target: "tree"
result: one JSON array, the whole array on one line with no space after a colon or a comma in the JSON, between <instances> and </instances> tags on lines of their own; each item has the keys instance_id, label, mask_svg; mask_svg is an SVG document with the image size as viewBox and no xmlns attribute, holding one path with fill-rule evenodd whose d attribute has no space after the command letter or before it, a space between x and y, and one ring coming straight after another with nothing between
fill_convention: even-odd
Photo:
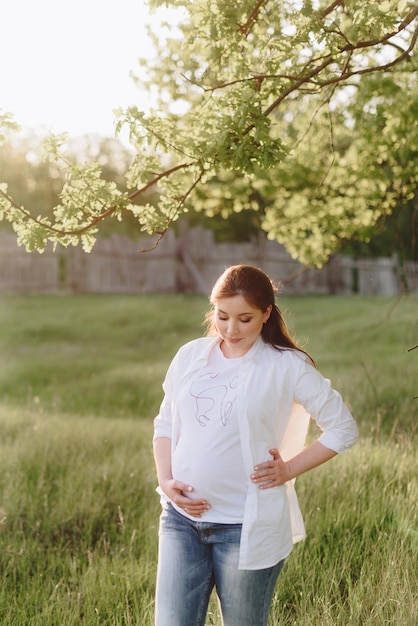
<instances>
[{"instance_id":1,"label":"tree","mask_svg":"<svg viewBox=\"0 0 418 626\"><path fill-rule=\"evenodd\" d=\"M321 265L342 240L367 237L380 216L391 213L399 198L399 183L410 201L411 187L395 175L396 165L390 154L379 155L381 134L387 133L386 149L390 152L393 140L390 130L401 124L404 108L409 106L408 96L417 66L414 51L418 34L418 7L413 0L336 0L329 2L321 0L247 0L238 4L214 0L152 2L149 6L170 5L179 8L180 22L166 41L156 41L157 56L147 65L145 85L158 90L158 111L145 114L134 106L119 112L118 129L127 125L135 152L126 178L130 192L124 192L112 181L103 180L98 162L72 163L65 156L65 137L50 137L46 146L49 158L64 164L67 177L53 218L32 215L9 198L5 184L0 187L2 216L13 224L19 242L31 250L42 250L48 239L65 245L81 243L87 251L93 246L99 223L112 216L121 219L126 210L134 214L142 231L157 234L156 244L173 222L191 207L210 213L218 201L225 211L263 210L262 227L270 237L285 243L292 254L305 262ZM375 76L384 90L386 80L397 88L402 110L395 110L379 125L379 103L366 91ZM159 200L155 206L142 200L145 191L158 190ZM376 164L378 158L392 174L392 182ZM412 166L410 180L416 179L416 170Z\"/></svg>"}]
</instances>

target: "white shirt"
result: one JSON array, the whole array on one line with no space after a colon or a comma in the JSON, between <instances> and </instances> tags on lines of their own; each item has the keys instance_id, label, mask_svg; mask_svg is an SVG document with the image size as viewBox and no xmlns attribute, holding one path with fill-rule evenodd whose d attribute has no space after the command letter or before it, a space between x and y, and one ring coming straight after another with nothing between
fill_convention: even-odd
<instances>
[{"instance_id":1,"label":"white shirt","mask_svg":"<svg viewBox=\"0 0 418 626\"><path fill-rule=\"evenodd\" d=\"M285 460L293 457L303 449L311 415L323 432L319 439L322 444L338 453L343 453L356 443L358 432L356 423L338 392L332 389L330 383L308 361L304 354L296 350L277 350L268 345L259 337L253 347L241 360L236 400L241 450L246 474L250 476L256 464L271 458L267 450L276 446ZM270 567L288 556L294 543L306 537L293 480L280 487L262 490L255 484L249 483L247 492L240 545L239 569L261 569ZM170 365L163 386L165 395L155 422L154 439L167 436L172 442L172 457L174 457L180 434L180 424L178 401L182 388L194 374L207 364L210 352L220 342L219 338L204 338L192 341L180 348ZM168 497L159 490L162 500Z\"/></svg>"}]
</instances>

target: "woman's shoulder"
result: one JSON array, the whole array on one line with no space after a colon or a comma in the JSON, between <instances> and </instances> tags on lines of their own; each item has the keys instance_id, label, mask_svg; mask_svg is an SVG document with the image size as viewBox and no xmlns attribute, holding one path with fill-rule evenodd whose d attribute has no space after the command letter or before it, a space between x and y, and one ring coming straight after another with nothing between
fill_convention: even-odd
<instances>
[{"instance_id":1,"label":"woman's shoulder","mask_svg":"<svg viewBox=\"0 0 418 626\"><path fill-rule=\"evenodd\" d=\"M279 347L274 347L268 344L265 344L265 349L264 351L268 358L275 362L281 362L282 364L295 365L300 365L306 363L310 364L311 361L307 354L300 350L296 348Z\"/></svg>"}]
</instances>

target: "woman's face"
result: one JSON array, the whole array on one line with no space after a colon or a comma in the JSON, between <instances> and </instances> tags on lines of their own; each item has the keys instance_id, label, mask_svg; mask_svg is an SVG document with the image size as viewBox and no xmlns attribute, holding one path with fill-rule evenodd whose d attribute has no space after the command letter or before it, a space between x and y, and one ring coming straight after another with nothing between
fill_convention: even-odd
<instances>
[{"instance_id":1,"label":"woman's face","mask_svg":"<svg viewBox=\"0 0 418 626\"><path fill-rule=\"evenodd\" d=\"M223 341L221 348L225 356L229 358L233 358L243 356L252 346L261 332L264 323L269 318L271 311L271 304L265 313L250 304L244 297L240 295L219 299L216 303L214 309L214 320L217 331Z\"/></svg>"}]
</instances>

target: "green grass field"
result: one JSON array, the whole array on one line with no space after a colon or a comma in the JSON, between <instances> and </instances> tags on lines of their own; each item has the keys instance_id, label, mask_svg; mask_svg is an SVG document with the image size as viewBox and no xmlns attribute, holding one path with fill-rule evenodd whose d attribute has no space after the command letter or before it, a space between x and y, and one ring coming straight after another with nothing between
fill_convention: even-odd
<instances>
[{"instance_id":1,"label":"green grass field","mask_svg":"<svg viewBox=\"0 0 418 626\"><path fill-rule=\"evenodd\" d=\"M152 422L162 397L161 384L168 364L176 349L185 341L201 334L206 298L185 296L87 296L2 296L0 303L0 625L11 626L152 626L159 507L151 448ZM416 626L418 613L417 440L418 392L418 350L406 351L418 342L418 298L412 296L390 299L324 296L320 297L282 297L279 303L300 342L315 358L319 368L342 393L358 421L362 439L352 451L297 479L297 486L308 534L307 539L296 546L277 584L271 624L306 626ZM207 624L219 626L216 602L212 600Z\"/></svg>"}]
</instances>

